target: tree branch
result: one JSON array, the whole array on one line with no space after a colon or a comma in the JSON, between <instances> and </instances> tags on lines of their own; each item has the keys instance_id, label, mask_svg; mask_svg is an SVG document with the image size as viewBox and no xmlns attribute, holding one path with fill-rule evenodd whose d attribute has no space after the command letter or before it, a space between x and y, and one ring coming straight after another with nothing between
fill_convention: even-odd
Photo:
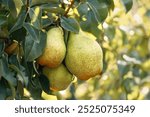
<instances>
[{"instance_id":1,"label":"tree branch","mask_svg":"<svg viewBox=\"0 0 150 117\"><path fill-rule=\"evenodd\" d=\"M68 7L68 8L65 13L64 15L66 18L69 11L71 7L72 9L73 3L74 5L74 0L70 0L71 3Z\"/></svg>"},{"instance_id":2,"label":"tree branch","mask_svg":"<svg viewBox=\"0 0 150 117\"><path fill-rule=\"evenodd\" d=\"M28 12L29 8L29 0L27 0L26 3L26 12Z\"/></svg>"}]
</instances>

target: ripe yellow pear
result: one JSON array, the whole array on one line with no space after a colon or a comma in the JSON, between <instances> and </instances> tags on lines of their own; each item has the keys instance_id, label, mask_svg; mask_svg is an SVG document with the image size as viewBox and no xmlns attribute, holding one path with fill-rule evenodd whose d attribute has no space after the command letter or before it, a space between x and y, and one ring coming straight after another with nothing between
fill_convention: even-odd
<instances>
[{"instance_id":1,"label":"ripe yellow pear","mask_svg":"<svg viewBox=\"0 0 150 117\"><path fill-rule=\"evenodd\" d=\"M72 33L70 35L67 46L67 51L65 61L67 67L69 71L73 74L79 79L84 80L88 80L88 79L97 75L101 73L102 71L103 65L102 58L103 60L103 55L102 50L100 46L96 41L95 39L94 39L85 32L81 31L78 34Z\"/></svg>"},{"instance_id":2,"label":"ripe yellow pear","mask_svg":"<svg viewBox=\"0 0 150 117\"><path fill-rule=\"evenodd\" d=\"M43 74L48 78L50 85L50 89L54 91L56 91L65 90L69 85L72 81L72 79L73 75L67 70L67 68L62 64L60 65L59 66L55 68L51 68L45 67L43 69Z\"/></svg>"},{"instance_id":3,"label":"ripe yellow pear","mask_svg":"<svg viewBox=\"0 0 150 117\"><path fill-rule=\"evenodd\" d=\"M46 66L52 68L59 66L63 60L65 56L66 50L66 48L64 40L64 35L63 31L61 27L57 27L50 29L47 33L47 40L45 49L42 55L38 58L37 62L41 65Z\"/></svg>"}]
</instances>

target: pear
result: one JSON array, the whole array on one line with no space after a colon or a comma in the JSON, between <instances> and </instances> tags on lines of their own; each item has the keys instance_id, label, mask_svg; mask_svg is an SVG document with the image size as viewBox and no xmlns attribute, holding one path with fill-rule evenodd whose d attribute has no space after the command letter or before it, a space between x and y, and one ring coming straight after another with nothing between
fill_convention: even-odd
<instances>
[{"instance_id":1,"label":"pear","mask_svg":"<svg viewBox=\"0 0 150 117\"><path fill-rule=\"evenodd\" d=\"M50 89L54 91L57 91L64 90L69 86L72 81L73 76L62 63L60 66L59 64L59 66L55 68L51 68L45 67L43 69L43 74L48 78L50 85Z\"/></svg>"},{"instance_id":2,"label":"pear","mask_svg":"<svg viewBox=\"0 0 150 117\"><path fill-rule=\"evenodd\" d=\"M81 31L77 34L73 33L70 34L69 39L67 45L67 51L65 61L65 63L69 71L77 77L78 79L83 80L88 80L90 78L100 74L102 72L103 64L103 60L102 62L103 57L103 53L101 48L99 44L98 44L96 40L86 33L86 32Z\"/></svg>"},{"instance_id":3,"label":"pear","mask_svg":"<svg viewBox=\"0 0 150 117\"><path fill-rule=\"evenodd\" d=\"M46 46L43 53L37 60L37 61L40 65L45 66L52 68L54 68L60 65L62 62L65 56L66 50L65 42L64 41L64 35L63 31L61 27L57 27L50 29L47 33L47 39Z\"/></svg>"}]
</instances>

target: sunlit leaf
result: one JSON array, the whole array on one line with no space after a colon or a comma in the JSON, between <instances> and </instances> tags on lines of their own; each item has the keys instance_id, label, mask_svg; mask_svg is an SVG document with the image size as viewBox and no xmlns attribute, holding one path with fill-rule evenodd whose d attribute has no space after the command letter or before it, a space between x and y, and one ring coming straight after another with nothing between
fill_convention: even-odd
<instances>
[{"instance_id":1,"label":"sunlit leaf","mask_svg":"<svg viewBox=\"0 0 150 117\"><path fill-rule=\"evenodd\" d=\"M59 3L59 0L32 0L31 5L32 6L40 5L48 3Z\"/></svg>"},{"instance_id":2,"label":"sunlit leaf","mask_svg":"<svg viewBox=\"0 0 150 117\"><path fill-rule=\"evenodd\" d=\"M30 8L29 13L30 18L31 20L31 24L35 27L39 29L41 28L41 22L42 12L40 7L33 7L35 8Z\"/></svg>"},{"instance_id":3,"label":"sunlit leaf","mask_svg":"<svg viewBox=\"0 0 150 117\"><path fill-rule=\"evenodd\" d=\"M60 4L54 4L50 3L52 4L45 4L41 6L42 10L52 13L54 13L64 15L65 14L65 10L58 5Z\"/></svg>"}]
</instances>

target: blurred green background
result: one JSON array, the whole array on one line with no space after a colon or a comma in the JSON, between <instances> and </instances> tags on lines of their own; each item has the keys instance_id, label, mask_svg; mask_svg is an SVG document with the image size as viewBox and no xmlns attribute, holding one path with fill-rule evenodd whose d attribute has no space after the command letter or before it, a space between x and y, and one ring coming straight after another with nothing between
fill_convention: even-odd
<instances>
[{"instance_id":1,"label":"blurred green background","mask_svg":"<svg viewBox=\"0 0 150 117\"><path fill-rule=\"evenodd\" d=\"M100 43L103 49L104 55L103 62L104 60L104 67L102 76L91 79L85 82L75 80L73 84L66 90L58 93L57 96L47 95L43 92L43 97L46 99L91 99L101 99L101 100L105 99L122 100L126 99L131 100L141 100L146 99L144 100L150 99L150 5L149 0L134 0L132 9L126 14L125 9L120 1L119 3L118 0L114 0L115 8L113 12L110 12L108 17L103 25L104 31L104 37L103 41L100 37Z\"/></svg>"}]
</instances>

